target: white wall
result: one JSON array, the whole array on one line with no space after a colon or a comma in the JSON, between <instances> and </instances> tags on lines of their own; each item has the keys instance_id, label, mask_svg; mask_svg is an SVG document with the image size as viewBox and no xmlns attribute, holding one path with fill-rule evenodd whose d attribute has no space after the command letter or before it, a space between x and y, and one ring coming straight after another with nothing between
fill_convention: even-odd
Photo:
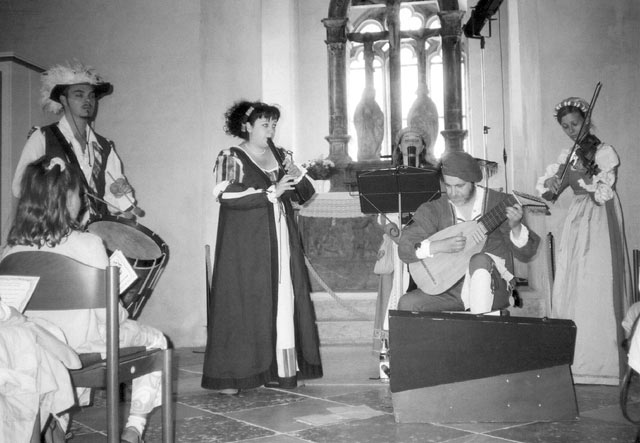
<instances>
[{"instance_id":1,"label":"white wall","mask_svg":"<svg viewBox=\"0 0 640 443\"><path fill-rule=\"evenodd\" d=\"M4 52L0 54L0 115L2 119L0 130L0 146L2 150L0 158L0 201L7 203L0 208L0 233L3 238L7 235L13 217L14 203L11 187L11 179L21 154L22 147L12 149L14 145L24 143L31 126L48 118L36 103L40 95L40 76L41 68L35 65L16 54Z\"/></svg>"},{"instance_id":2,"label":"white wall","mask_svg":"<svg viewBox=\"0 0 640 443\"><path fill-rule=\"evenodd\" d=\"M329 151L329 144L325 138L329 134L328 67L327 62L326 29L320 20L327 17L329 0L300 0L298 8L299 12L297 27L297 33L299 41L298 75L297 84L299 100L297 104L298 124L296 128L296 144L301 147L300 157L302 161L328 155Z\"/></svg>"}]
</instances>

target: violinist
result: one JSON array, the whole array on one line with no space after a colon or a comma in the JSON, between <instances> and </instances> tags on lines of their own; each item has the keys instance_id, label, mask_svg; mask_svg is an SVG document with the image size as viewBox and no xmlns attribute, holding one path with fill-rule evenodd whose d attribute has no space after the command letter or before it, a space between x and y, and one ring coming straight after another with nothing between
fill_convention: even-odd
<instances>
[{"instance_id":1,"label":"violinist","mask_svg":"<svg viewBox=\"0 0 640 443\"><path fill-rule=\"evenodd\" d=\"M624 358L621 346L623 335L621 323L630 301L630 288L625 236L623 228L621 207L615 188L619 158L613 147L600 141L592 132L590 103L579 97L569 97L555 107L554 116L564 132L573 141L573 148L562 151L557 162L548 166L544 175L538 179L536 188L543 198L553 201L568 188L572 188L573 196L562 229L556 255L556 270L552 294L552 318L573 319L577 327L575 353L572 369L574 383L618 385Z\"/></svg>"}]
</instances>

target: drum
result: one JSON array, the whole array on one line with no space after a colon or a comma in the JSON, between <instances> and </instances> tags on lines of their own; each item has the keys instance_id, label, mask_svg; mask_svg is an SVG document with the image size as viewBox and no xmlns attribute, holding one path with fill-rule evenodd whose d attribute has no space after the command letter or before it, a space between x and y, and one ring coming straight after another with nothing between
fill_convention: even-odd
<instances>
[{"instance_id":1,"label":"drum","mask_svg":"<svg viewBox=\"0 0 640 443\"><path fill-rule=\"evenodd\" d=\"M169 253L168 247L164 241L156 234L136 221L116 216L104 216L89 223L87 227L88 231L100 237L104 242L109 254L117 250L122 252L134 269L139 278L121 295L121 299L131 318L135 319L139 316L142 309L152 292L167 262Z\"/></svg>"}]
</instances>

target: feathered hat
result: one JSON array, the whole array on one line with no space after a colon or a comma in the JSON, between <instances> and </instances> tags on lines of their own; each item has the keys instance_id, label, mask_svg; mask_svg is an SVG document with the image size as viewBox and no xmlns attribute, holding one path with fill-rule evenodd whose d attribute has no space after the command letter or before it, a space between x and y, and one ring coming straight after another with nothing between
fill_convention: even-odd
<instances>
[{"instance_id":1,"label":"feathered hat","mask_svg":"<svg viewBox=\"0 0 640 443\"><path fill-rule=\"evenodd\" d=\"M113 86L109 83L104 81L95 71L92 67L83 65L77 62L72 65L68 63L64 65L57 65L53 66L42 74L41 102L44 110L59 114L63 109L60 100L60 96L68 86L81 84L92 85L97 99L99 99L113 92Z\"/></svg>"}]
</instances>

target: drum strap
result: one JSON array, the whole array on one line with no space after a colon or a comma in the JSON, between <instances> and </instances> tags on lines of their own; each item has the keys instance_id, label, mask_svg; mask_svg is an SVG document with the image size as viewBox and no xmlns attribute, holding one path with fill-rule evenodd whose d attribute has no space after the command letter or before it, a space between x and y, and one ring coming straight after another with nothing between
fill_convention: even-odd
<instances>
[{"instance_id":1,"label":"drum strap","mask_svg":"<svg viewBox=\"0 0 640 443\"><path fill-rule=\"evenodd\" d=\"M66 139L56 124L52 124L42 128L46 142L46 152L48 156L64 156L68 163L76 167L83 181L85 188L91 192L92 188L83 174L78 160L70 144ZM98 215L107 215L109 212L105 204L94 199L88 199L87 203L94 213ZM101 145L101 153L103 159L107 157L110 152L110 145L106 139L95 134ZM105 183L104 178L104 173L101 173L101 180L96 180L94 175L94 183L100 198L102 198L104 194ZM104 148L103 141L108 148Z\"/></svg>"}]
</instances>

